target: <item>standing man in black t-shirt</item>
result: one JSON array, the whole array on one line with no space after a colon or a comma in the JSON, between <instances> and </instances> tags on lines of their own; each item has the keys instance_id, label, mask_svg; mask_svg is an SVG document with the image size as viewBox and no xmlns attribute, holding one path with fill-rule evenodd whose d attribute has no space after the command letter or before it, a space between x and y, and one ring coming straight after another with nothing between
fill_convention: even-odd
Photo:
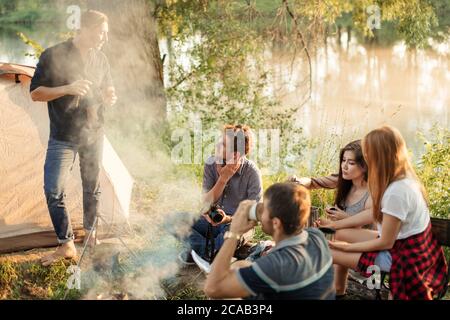
<instances>
[{"instance_id":1,"label":"standing man in black t-shirt","mask_svg":"<svg viewBox=\"0 0 450 320\"><path fill-rule=\"evenodd\" d=\"M117 99L111 78L108 60L100 50L108 38L108 17L101 12L90 10L81 15L81 27L74 38L45 50L41 56L30 86L31 97L35 101L47 101L50 121L50 134L44 169L44 190L51 219L60 245L55 252L42 258L43 265L49 265L61 258L72 258L76 256L76 249L74 245L74 236L65 202L65 186L77 154L79 154L83 193L84 230L88 233L92 230L98 207L100 195L99 176L103 146L103 112L105 107L114 105ZM94 233L91 241L96 241Z\"/></svg>"}]
</instances>

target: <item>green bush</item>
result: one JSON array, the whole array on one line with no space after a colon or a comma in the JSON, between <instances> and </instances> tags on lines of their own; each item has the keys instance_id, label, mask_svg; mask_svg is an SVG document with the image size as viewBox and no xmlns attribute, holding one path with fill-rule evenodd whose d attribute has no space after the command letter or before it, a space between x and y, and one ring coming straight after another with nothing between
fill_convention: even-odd
<instances>
[{"instance_id":1,"label":"green bush","mask_svg":"<svg viewBox=\"0 0 450 320\"><path fill-rule=\"evenodd\" d=\"M420 178L426 189L428 196L430 212L432 216L443 218L450 218L450 169L449 165L450 161L450 131L445 128L434 127L431 131L428 138L421 133L420 136L424 143L425 148L425 152L422 156L417 166L417 171Z\"/></svg>"},{"instance_id":2,"label":"green bush","mask_svg":"<svg viewBox=\"0 0 450 320\"><path fill-rule=\"evenodd\" d=\"M450 131L445 128L434 127L428 135L420 134L420 137L424 143L425 151L420 160L417 166L417 171L420 178L426 189L428 197L430 212L432 216L436 217L450 219L450 169L449 165L450 161ZM443 248L448 262L450 262L450 248Z\"/></svg>"}]
</instances>

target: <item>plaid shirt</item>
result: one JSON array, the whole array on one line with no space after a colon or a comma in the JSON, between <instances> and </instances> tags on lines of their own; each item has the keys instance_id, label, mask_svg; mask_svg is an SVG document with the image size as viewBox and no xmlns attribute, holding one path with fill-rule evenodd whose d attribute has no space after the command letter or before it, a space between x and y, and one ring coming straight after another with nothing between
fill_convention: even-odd
<instances>
[{"instance_id":1,"label":"plaid shirt","mask_svg":"<svg viewBox=\"0 0 450 320\"><path fill-rule=\"evenodd\" d=\"M447 263L443 251L436 238L431 231L431 222L424 232L417 234L405 239L397 240L390 252L392 259L392 263L389 280L390 289L394 299L403 300L432 300L435 295L438 295L446 289L448 277ZM357 267L357 271L367 276L366 270L370 266L374 264L378 252L366 252L362 254Z\"/></svg>"}]
</instances>

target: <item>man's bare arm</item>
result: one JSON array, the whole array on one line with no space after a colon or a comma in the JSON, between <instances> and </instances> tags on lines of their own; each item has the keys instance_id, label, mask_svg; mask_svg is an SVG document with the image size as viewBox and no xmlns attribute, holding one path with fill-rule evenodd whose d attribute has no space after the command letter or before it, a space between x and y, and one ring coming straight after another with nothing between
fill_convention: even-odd
<instances>
[{"instance_id":1,"label":"man's bare arm","mask_svg":"<svg viewBox=\"0 0 450 320\"><path fill-rule=\"evenodd\" d=\"M67 95L82 96L86 95L89 89L92 84L89 80L79 80L69 85L61 86L52 88L50 87L41 86L37 88L31 92L31 97L33 101L37 101L44 102L52 101L59 98Z\"/></svg>"},{"instance_id":2,"label":"man's bare arm","mask_svg":"<svg viewBox=\"0 0 450 320\"><path fill-rule=\"evenodd\" d=\"M224 180L219 178L212 189L208 192L204 194L204 201L208 203L214 203L218 201L224 190L226 185L227 181Z\"/></svg>"},{"instance_id":3,"label":"man's bare arm","mask_svg":"<svg viewBox=\"0 0 450 320\"><path fill-rule=\"evenodd\" d=\"M64 96L67 95L67 90L66 86L56 87L52 88L42 86L35 89L35 90L31 92L31 97L33 101L45 102L52 101L59 98Z\"/></svg>"}]
</instances>

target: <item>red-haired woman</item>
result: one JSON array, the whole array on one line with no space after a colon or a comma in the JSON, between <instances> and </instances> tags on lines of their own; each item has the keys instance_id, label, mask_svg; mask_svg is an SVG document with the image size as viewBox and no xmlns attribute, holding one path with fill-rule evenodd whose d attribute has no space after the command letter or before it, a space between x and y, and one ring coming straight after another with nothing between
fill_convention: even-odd
<instances>
[{"instance_id":1,"label":"red-haired woman","mask_svg":"<svg viewBox=\"0 0 450 320\"><path fill-rule=\"evenodd\" d=\"M369 266L377 265L382 271L389 272L390 289L393 299L431 299L445 290L447 278L447 265L442 249L431 231L431 226L426 194L411 164L403 137L397 129L387 126L371 131L362 141L364 157L368 166L368 183L373 203L373 218L377 225L378 231L363 229L344 229L337 231L336 237L337 241L329 242L333 257L334 263L347 268L351 268L366 274ZM337 294L345 293L346 278L336 276L335 279Z\"/></svg>"}]
</instances>

